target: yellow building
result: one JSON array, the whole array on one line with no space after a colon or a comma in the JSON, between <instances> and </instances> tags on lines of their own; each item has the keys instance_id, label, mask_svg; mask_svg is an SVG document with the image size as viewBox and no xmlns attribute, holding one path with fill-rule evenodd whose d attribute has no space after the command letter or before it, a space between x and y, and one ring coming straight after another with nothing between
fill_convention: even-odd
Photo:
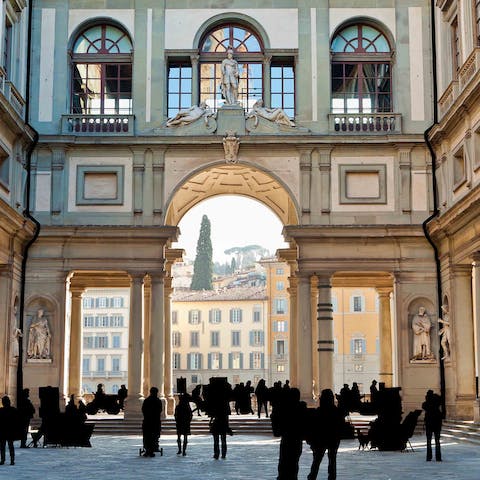
<instances>
[{"instance_id":1,"label":"yellow building","mask_svg":"<svg viewBox=\"0 0 480 480\"><path fill-rule=\"evenodd\" d=\"M267 300L264 287L236 287L236 288L207 291L179 291L174 293L172 299L172 350L173 384L175 388L177 378L184 377L187 382L187 390L191 390L195 385L208 383L209 378L213 376L225 376L232 385L250 380L255 384L261 378L266 378L268 369L267 356L268 335Z\"/></svg>"}]
</instances>

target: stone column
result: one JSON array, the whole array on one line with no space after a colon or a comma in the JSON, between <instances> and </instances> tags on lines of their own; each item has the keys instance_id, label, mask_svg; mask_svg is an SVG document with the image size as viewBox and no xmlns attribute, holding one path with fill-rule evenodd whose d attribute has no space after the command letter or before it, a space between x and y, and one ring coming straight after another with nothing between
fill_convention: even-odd
<instances>
[{"instance_id":1,"label":"stone column","mask_svg":"<svg viewBox=\"0 0 480 480\"><path fill-rule=\"evenodd\" d=\"M168 275L164 279L164 311L165 353L164 371L165 379L165 393L167 405L167 413L171 415L174 411L175 403L173 395L172 370L172 345L171 322L171 295L173 291L172 284L172 277Z\"/></svg>"},{"instance_id":2,"label":"stone column","mask_svg":"<svg viewBox=\"0 0 480 480\"><path fill-rule=\"evenodd\" d=\"M131 148L133 155L133 192L134 214L137 216L143 214L143 184L145 168L145 148Z\"/></svg>"},{"instance_id":3,"label":"stone column","mask_svg":"<svg viewBox=\"0 0 480 480\"><path fill-rule=\"evenodd\" d=\"M52 222L57 223L62 220L58 218L63 212L64 186L63 188L64 180L65 150L59 147L52 149L52 161L51 166L52 170L51 179L51 186L52 190L51 195L51 208Z\"/></svg>"},{"instance_id":4,"label":"stone column","mask_svg":"<svg viewBox=\"0 0 480 480\"><path fill-rule=\"evenodd\" d=\"M334 389L334 367L333 363L334 351L333 322L333 311L331 295L331 274L327 274L323 273L318 275L318 305L317 309L318 331L318 347L319 357L318 355L319 369L318 388L320 392L324 389Z\"/></svg>"},{"instance_id":5,"label":"stone column","mask_svg":"<svg viewBox=\"0 0 480 480\"><path fill-rule=\"evenodd\" d=\"M81 391L81 354L82 332L82 296L85 288L81 287L70 286L71 298L70 329L69 362L69 375L67 395L75 395L76 398L80 397Z\"/></svg>"},{"instance_id":6,"label":"stone column","mask_svg":"<svg viewBox=\"0 0 480 480\"><path fill-rule=\"evenodd\" d=\"M289 376L291 385L298 386L298 354L296 346L297 346L297 302L298 280L296 276L289 276L289 285L288 292L290 296L290 306L289 339L290 343L288 347L289 363Z\"/></svg>"},{"instance_id":7,"label":"stone column","mask_svg":"<svg viewBox=\"0 0 480 480\"><path fill-rule=\"evenodd\" d=\"M393 289L389 287L383 287L381 288L375 288L379 296L379 330L380 352L380 366L379 381L384 382L386 387L393 387L393 373L392 350L391 316L390 303L390 296Z\"/></svg>"},{"instance_id":8,"label":"stone column","mask_svg":"<svg viewBox=\"0 0 480 480\"><path fill-rule=\"evenodd\" d=\"M473 265L473 273L474 315L475 361L476 384L477 388L476 395L476 399L474 409L474 418L475 422L480 422L480 393L478 390L478 385L480 374L480 252L476 252L473 257L474 262Z\"/></svg>"},{"instance_id":9,"label":"stone column","mask_svg":"<svg viewBox=\"0 0 480 480\"><path fill-rule=\"evenodd\" d=\"M401 148L398 153L399 157L400 177L401 197L400 195L402 212L405 213L411 213L411 148Z\"/></svg>"},{"instance_id":10,"label":"stone column","mask_svg":"<svg viewBox=\"0 0 480 480\"><path fill-rule=\"evenodd\" d=\"M472 294L472 271L470 265L456 265L451 268L451 296L450 319L452 326L453 339L452 344L453 362L457 365L456 376L455 410L452 414L457 418L463 418L467 419L472 417L472 410L475 399L475 373L473 313Z\"/></svg>"},{"instance_id":11,"label":"stone column","mask_svg":"<svg viewBox=\"0 0 480 480\"><path fill-rule=\"evenodd\" d=\"M164 278L163 273L155 273L151 275L151 320L150 343L150 376L151 386L156 386L159 390L159 396L163 398L165 395L165 379L164 375L165 357L164 301Z\"/></svg>"},{"instance_id":12,"label":"stone column","mask_svg":"<svg viewBox=\"0 0 480 480\"><path fill-rule=\"evenodd\" d=\"M146 276L144 284L144 306L143 339L144 337L143 348L143 395L148 397L151 382L150 381L150 342L147 340L150 338L151 326L151 287L150 278Z\"/></svg>"},{"instance_id":13,"label":"stone column","mask_svg":"<svg viewBox=\"0 0 480 480\"><path fill-rule=\"evenodd\" d=\"M263 65L264 69L263 76L264 80L263 87L263 97L265 106L271 108L271 64L272 56L267 54L264 56Z\"/></svg>"},{"instance_id":14,"label":"stone column","mask_svg":"<svg viewBox=\"0 0 480 480\"><path fill-rule=\"evenodd\" d=\"M315 275L310 278L310 306L312 330L311 340L312 354L312 374L314 383L313 386L313 394L315 399L319 397L319 387L318 383L319 373L318 350L318 346L317 342L318 336L317 308L318 302L318 279Z\"/></svg>"},{"instance_id":15,"label":"stone column","mask_svg":"<svg viewBox=\"0 0 480 480\"><path fill-rule=\"evenodd\" d=\"M310 191L312 160L311 156L312 150L311 148L299 148L300 158L301 184L301 199L302 221L304 224L308 224L310 220Z\"/></svg>"},{"instance_id":16,"label":"stone column","mask_svg":"<svg viewBox=\"0 0 480 480\"><path fill-rule=\"evenodd\" d=\"M164 177L165 148L159 148L153 149L153 162L152 166L153 170L153 206L154 224L161 224L161 217L163 209L163 199Z\"/></svg>"},{"instance_id":17,"label":"stone column","mask_svg":"<svg viewBox=\"0 0 480 480\"><path fill-rule=\"evenodd\" d=\"M129 394L126 400L125 407L126 414L130 417L134 417L140 415L141 410L142 388L142 325L143 321L142 312L142 294L143 274L131 273L130 302L129 337L128 364L128 386Z\"/></svg>"},{"instance_id":18,"label":"stone column","mask_svg":"<svg viewBox=\"0 0 480 480\"><path fill-rule=\"evenodd\" d=\"M192 70L192 105L199 105L200 101L200 96L199 87L200 83L199 78L199 55L190 55Z\"/></svg>"},{"instance_id":19,"label":"stone column","mask_svg":"<svg viewBox=\"0 0 480 480\"><path fill-rule=\"evenodd\" d=\"M298 380L296 384L300 390L302 399L311 404L313 399L312 388L313 375L312 370L312 348L311 344L312 330L310 299L310 280L309 276L304 274L298 277L297 324L297 335L296 344L298 364Z\"/></svg>"}]
</instances>

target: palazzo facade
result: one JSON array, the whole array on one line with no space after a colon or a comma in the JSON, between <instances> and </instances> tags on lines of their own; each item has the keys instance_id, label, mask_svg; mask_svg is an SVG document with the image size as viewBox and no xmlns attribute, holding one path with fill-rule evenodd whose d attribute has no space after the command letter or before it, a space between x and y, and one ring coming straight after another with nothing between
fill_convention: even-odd
<instances>
[{"instance_id":1,"label":"palazzo facade","mask_svg":"<svg viewBox=\"0 0 480 480\"><path fill-rule=\"evenodd\" d=\"M154 0L102 2L73 1L36 1L32 14L30 124L40 135L31 160L31 212L42 226L28 253L24 320L23 379L25 386L57 385L63 394L80 394L81 296L87 287L130 287L130 311L127 414L138 413L141 396L154 384L165 399L172 399L171 266L182 258L182 251L171 247L179 235L178 222L193 205L216 194L248 195L270 207L284 224L283 234L290 247L276 252L290 267L290 380L310 402L314 391L332 387L334 350L331 287L374 287L379 295L379 328L380 380L388 386L402 386L404 409L418 408L428 388L440 390L445 371L447 415L471 419L475 404L475 358L471 278L475 248L475 111L464 95L476 94L443 72L439 83L445 91L441 121L430 132L434 150L425 141L424 132L438 120L434 98L436 81L432 49L432 30L456 1L435 2L436 25L431 25L433 2L391 0L362 2L338 0L264 2L233 0L215 9L209 1L168 0L160 6ZM230 49L238 68L238 87L233 104L219 86L226 81L222 67ZM451 327L449 366L440 347L439 304L444 304L447 295ZM454 59L469 61L470 82L476 78L476 40L470 38L470 48ZM453 167L461 170L461 158L466 158L461 196L450 189ZM439 192L446 203L437 211L432 159L436 169L445 171ZM439 249L442 282L439 289L435 245ZM421 341L416 323L428 324ZM449 138L458 139L454 153ZM437 32L440 44L449 37ZM457 233L466 243L456 243Z\"/></svg>"}]
</instances>

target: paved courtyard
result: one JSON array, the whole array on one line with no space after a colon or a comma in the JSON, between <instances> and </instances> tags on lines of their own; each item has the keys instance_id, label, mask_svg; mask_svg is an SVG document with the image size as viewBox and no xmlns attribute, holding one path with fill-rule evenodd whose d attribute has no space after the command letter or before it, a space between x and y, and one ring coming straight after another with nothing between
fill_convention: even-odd
<instances>
[{"instance_id":1,"label":"paved courtyard","mask_svg":"<svg viewBox=\"0 0 480 480\"><path fill-rule=\"evenodd\" d=\"M164 455L153 458L143 458L138 455L138 450L141 445L141 436L93 436L91 448L58 448L16 449L17 459L15 467L9 465L7 451L7 464L0 467L0 479L17 480L68 480L76 478L110 480L171 478L177 480L248 480L275 480L279 440L268 437L240 435L227 438L229 448L226 460L213 460L212 455L212 441L210 436L204 435L192 436L185 458L176 455L176 437L168 435L161 437L161 445L164 449ZM463 443L447 442L443 444L444 462L425 462L425 442L422 436L413 437L412 445L415 451L407 453L368 451L359 451L355 440L342 441L338 457L338 479L387 480L441 480L446 479L480 480L480 447ZM306 479L311 459L311 452L305 445L301 460L299 479ZM327 479L326 466L323 461L318 479Z\"/></svg>"}]
</instances>

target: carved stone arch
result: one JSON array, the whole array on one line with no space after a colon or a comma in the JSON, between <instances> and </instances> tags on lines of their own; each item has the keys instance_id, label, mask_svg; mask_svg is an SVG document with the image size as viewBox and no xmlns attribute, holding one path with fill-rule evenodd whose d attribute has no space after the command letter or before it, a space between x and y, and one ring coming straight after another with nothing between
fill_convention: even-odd
<instances>
[{"instance_id":1,"label":"carved stone arch","mask_svg":"<svg viewBox=\"0 0 480 480\"><path fill-rule=\"evenodd\" d=\"M206 34L214 28L222 24L231 23L235 23L250 29L259 36L264 49L270 49L270 41L267 33L261 24L255 19L247 15L237 12L224 12L208 19L202 24L194 36L192 48L194 49L198 49Z\"/></svg>"},{"instance_id":2,"label":"carved stone arch","mask_svg":"<svg viewBox=\"0 0 480 480\"><path fill-rule=\"evenodd\" d=\"M246 163L228 164L216 162L206 167L202 166L180 180L172 191L166 204L165 225L178 225L181 219L193 206L202 201L218 195L239 195L249 197L269 207L278 217L284 225L299 225L299 207L294 196L286 184L271 172L265 170L257 166Z\"/></svg>"}]
</instances>

